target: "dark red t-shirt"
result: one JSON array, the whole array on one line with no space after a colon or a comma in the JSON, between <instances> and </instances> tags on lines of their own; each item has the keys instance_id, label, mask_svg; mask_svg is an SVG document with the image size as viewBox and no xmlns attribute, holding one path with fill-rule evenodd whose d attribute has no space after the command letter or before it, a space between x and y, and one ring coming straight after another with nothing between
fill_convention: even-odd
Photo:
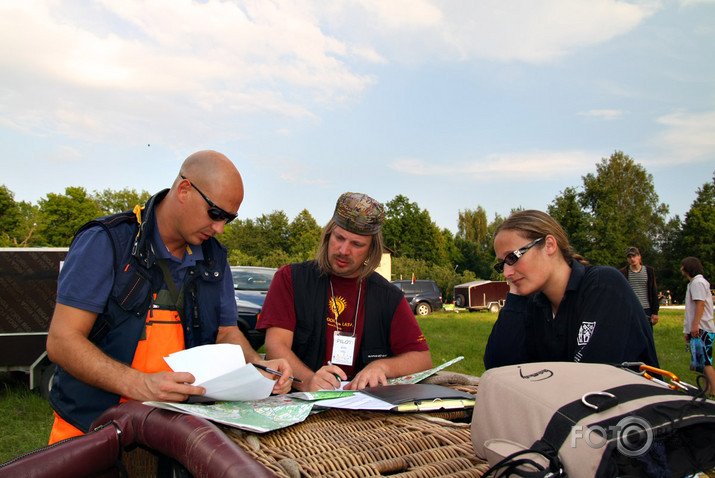
<instances>
[{"instance_id":1,"label":"dark red t-shirt","mask_svg":"<svg viewBox=\"0 0 715 478\"><path fill-rule=\"evenodd\" d=\"M360 304L356 318L355 311L359 290L357 278L349 279L334 276L330 276L333 293L328 293L328 311L326 337L327 342L323 365L332 359L333 335L338 329L343 333L356 336L354 359L359 349L364 329L364 321L365 282L360 287ZM294 293L290 265L286 265L278 270L273 279L256 328L260 330L272 327L279 327L293 332L296 327L296 317L294 303ZM429 349L424 336L407 301L403 298L395 311L390 330L390 346L394 356L411 351L425 351ZM358 372L354 366L339 365L350 378Z\"/></svg>"}]
</instances>

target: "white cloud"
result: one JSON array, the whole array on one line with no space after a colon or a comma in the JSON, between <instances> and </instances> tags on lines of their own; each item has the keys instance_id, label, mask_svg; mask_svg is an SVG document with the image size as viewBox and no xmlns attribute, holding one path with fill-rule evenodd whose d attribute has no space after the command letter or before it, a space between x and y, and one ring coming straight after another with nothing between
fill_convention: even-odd
<instances>
[{"instance_id":1,"label":"white cloud","mask_svg":"<svg viewBox=\"0 0 715 478\"><path fill-rule=\"evenodd\" d=\"M679 111L658 118L657 122L665 127L664 131L653 140L656 145L664 149L667 153L663 161L668 162L693 162L707 160L712 160L712 155L715 150L715 111L710 111L699 113L690 113L683 111Z\"/></svg>"},{"instance_id":2,"label":"white cloud","mask_svg":"<svg viewBox=\"0 0 715 478\"><path fill-rule=\"evenodd\" d=\"M605 120L614 120L619 118L624 115L624 111L620 110L602 109L592 110L577 113L581 116L599 118Z\"/></svg>"},{"instance_id":3,"label":"white cloud","mask_svg":"<svg viewBox=\"0 0 715 478\"><path fill-rule=\"evenodd\" d=\"M390 168L402 174L421 176L436 176L478 182L489 182L508 178L515 181L531 180L536 181L570 177L583 171L596 162L598 155L579 151L541 151L537 152L492 154L480 159L459 161L436 168L433 162L417 159L398 159L389 164Z\"/></svg>"},{"instance_id":4,"label":"white cloud","mask_svg":"<svg viewBox=\"0 0 715 478\"><path fill-rule=\"evenodd\" d=\"M517 0L434 0L430 2L409 2L409 6L403 6L403 2L371 0L344 1L346 5L360 4L364 10L356 12L349 8L339 11L331 10L332 20L342 28L350 30L347 18L340 23L334 18L349 11L351 20L357 23L351 31L352 37L371 44L379 41L381 54L396 62L422 63L428 59L444 61L483 59L535 63L549 62L575 52L582 48L609 41L615 37L628 33L662 7L657 0L643 0L627 2L619 0Z\"/></svg>"},{"instance_id":5,"label":"white cloud","mask_svg":"<svg viewBox=\"0 0 715 478\"><path fill-rule=\"evenodd\" d=\"M0 2L0 44L9 45L0 56L0 115L14 130L31 130L36 135L60 134L89 141L128 142L142 136L151 128L154 142L177 144L189 136L227 139L250 135L249 127L257 122L256 117L320 121L320 111L356 102L379 79L368 69L391 62L426 63L483 58L502 61L546 62L630 31L658 8L654 0L515 0L507 2L500 0L401 0L269 1L114 0L27 0Z\"/></svg>"},{"instance_id":6,"label":"white cloud","mask_svg":"<svg viewBox=\"0 0 715 478\"><path fill-rule=\"evenodd\" d=\"M394 31L403 29L412 30L423 28L429 28L442 25L443 15L441 9L428 0L392 0L388 1L380 0L356 0L356 3L361 4L365 9L374 13L381 28L387 28Z\"/></svg>"},{"instance_id":7,"label":"white cloud","mask_svg":"<svg viewBox=\"0 0 715 478\"><path fill-rule=\"evenodd\" d=\"M260 163L261 167L270 170L270 176L279 180L274 183L276 184L323 186L329 185L329 181L316 177L311 165L306 164L306 162L298 160L292 157L281 157L277 158L267 157L261 157L251 160L256 163Z\"/></svg>"},{"instance_id":8,"label":"white cloud","mask_svg":"<svg viewBox=\"0 0 715 478\"><path fill-rule=\"evenodd\" d=\"M0 2L0 44L13 45L0 58L0 73L4 78L0 90L0 117L10 117L13 129L31 129L42 134L67 134L89 140L102 139L125 141L145 131L147 123L166 133L166 142L179 126L178 138L202 128L214 137L225 136L235 128L236 117L249 113L315 120L318 105L331 106L353 100L375 81L372 76L353 71L345 59L351 51L345 43L322 32L311 11L296 3L251 1L241 4L212 0L202 3L185 0L113 1L99 0L78 6L69 1ZM375 51L365 47L358 52L362 59L381 60Z\"/></svg>"},{"instance_id":9,"label":"white cloud","mask_svg":"<svg viewBox=\"0 0 715 478\"><path fill-rule=\"evenodd\" d=\"M65 145L62 145L57 147L53 153L52 152L51 162L56 163L74 163L79 162L83 159L83 155L74 147Z\"/></svg>"}]
</instances>

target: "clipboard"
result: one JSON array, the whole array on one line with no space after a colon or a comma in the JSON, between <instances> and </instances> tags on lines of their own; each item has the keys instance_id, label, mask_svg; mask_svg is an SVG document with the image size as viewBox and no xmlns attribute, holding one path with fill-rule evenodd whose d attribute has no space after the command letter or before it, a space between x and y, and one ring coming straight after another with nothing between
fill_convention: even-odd
<instances>
[{"instance_id":1,"label":"clipboard","mask_svg":"<svg viewBox=\"0 0 715 478\"><path fill-rule=\"evenodd\" d=\"M402 384L366 388L361 392L394 405L391 410L400 412L433 411L474 407L475 397L470 393L434 384Z\"/></svg>"},{"instance_id":2,"label":"clipboard","mask_svg":"<svg viewBox=\"0 0 715 478\"><path fill-rule=\"evenodd\" d=\"M401 404L392 409L392 411L403 412L420 412L446 410L456 410L469 408L473 408L475 404L475 399L450 399L446 400L438 399L431 401L424 401Z\"/></svg>"}]
</instances>

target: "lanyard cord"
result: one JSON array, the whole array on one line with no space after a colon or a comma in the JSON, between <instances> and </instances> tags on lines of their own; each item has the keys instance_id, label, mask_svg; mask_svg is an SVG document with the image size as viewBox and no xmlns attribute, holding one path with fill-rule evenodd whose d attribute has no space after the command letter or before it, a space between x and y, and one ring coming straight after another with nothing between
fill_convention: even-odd
<instances>
[{"instance_id":1,"label":"lanyard cord","mask_svg":"<svg viewBox=\"0 0 715 478\"><path fill-rule=\"evenodd\" d=\"M356 333L358 316L359 307L361 295L361 289L362 281L358 281L358 286L359 284L357 300L355 308L355 312L353 324L352 336L355 337ZM333 309L335 316L335 320L336 328L339 333L341 332L338 317L338 313L337 304L335 296L333 287L332 280L329 280L331 292Z\"/></svg>"}]
</instances>

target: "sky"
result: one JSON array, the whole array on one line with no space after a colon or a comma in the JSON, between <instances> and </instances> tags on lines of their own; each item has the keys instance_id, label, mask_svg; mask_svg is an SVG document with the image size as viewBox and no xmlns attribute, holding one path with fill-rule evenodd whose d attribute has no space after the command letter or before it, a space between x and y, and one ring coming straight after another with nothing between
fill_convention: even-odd
<instances>
[{"instance_id":1,"label":"sky","mask_svg":"<svg viewBox=\"0 0 715 478\"><path fill-rule=\"evenodd\" d=\"M621 150L650 173L659 200L682 219L702 187L715 174L715 0L248 0L0 0L0 180L19 200L36 204L49 193L63 194L66 187L81 186L89 192L130 188L153 193L171 185L184 158L197 150L212 149L226 154L242 173L246 196L238 214L244 220L283 210L291 221L306 208L321 226L331 218L337 196L346 191L365 193L386 204L400 194L426 211L438 226L457 232L459 212L483 207L489 220L518 208L545 209L567 187L582 187L584 174L595 173L598 162Z\"/></svg>"}]
</instances>

